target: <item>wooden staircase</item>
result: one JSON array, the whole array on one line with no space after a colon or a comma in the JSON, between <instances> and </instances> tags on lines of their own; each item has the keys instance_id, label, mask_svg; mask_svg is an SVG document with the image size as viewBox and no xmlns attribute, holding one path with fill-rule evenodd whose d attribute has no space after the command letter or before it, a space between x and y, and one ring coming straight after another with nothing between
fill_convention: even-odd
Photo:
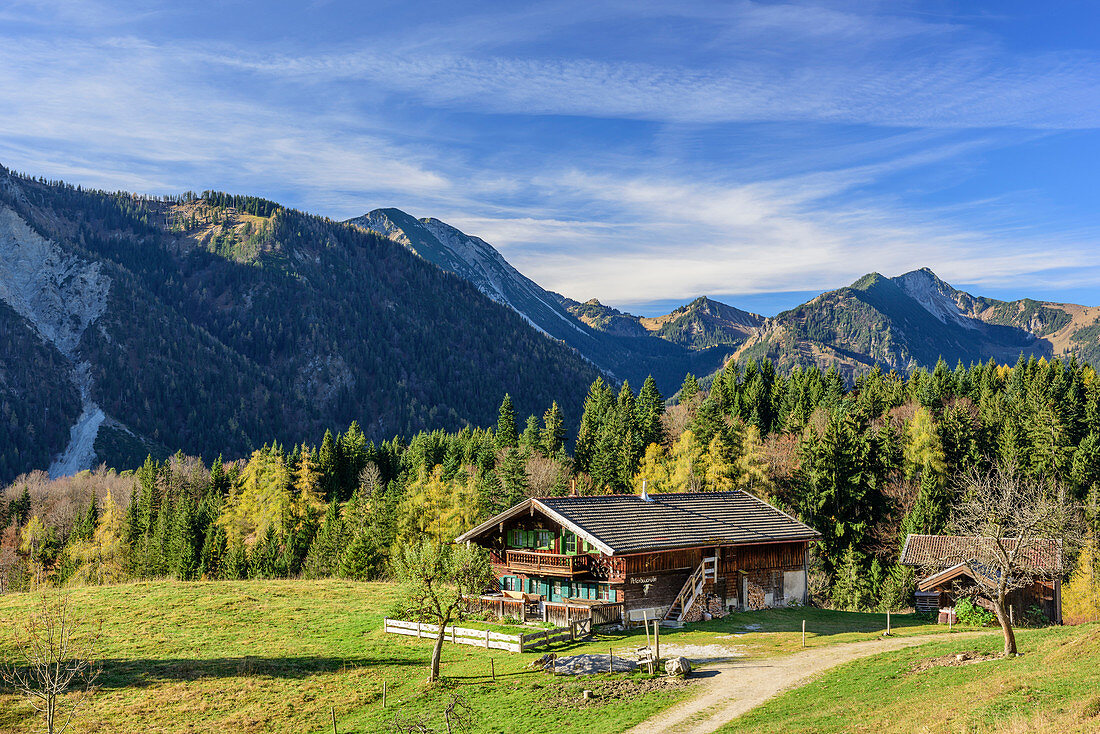
<instances>
[{"instance_id":1,"label":"wooden staircase","mask_svg":"<svg viewBox=\"0 0 1100 734\"><path fill-rule=\"evenodd\" d=\"M703 594L709 582L713 583L717 576L717 557L704 557L700 564L686 581L669 610L662 620L668 622L682 623L685 616L699 596Z\"/></svg>"}]
</instances>

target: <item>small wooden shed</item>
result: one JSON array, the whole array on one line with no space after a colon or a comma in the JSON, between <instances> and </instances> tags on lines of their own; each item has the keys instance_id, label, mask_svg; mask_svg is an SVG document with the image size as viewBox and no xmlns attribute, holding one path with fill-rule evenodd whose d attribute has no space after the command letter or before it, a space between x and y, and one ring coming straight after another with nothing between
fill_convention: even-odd
<instances>
[{"instance_id":1,"label":"small wooden shed","mask_svg":"<svg viewBox=\"0 0 1100 734\"><path fill-rule=\"evenodd\" d=\"M940 570L917 579L915 594L915 608L919 611L953 613L959 588L970 586L979 575L989 578L990 572L981 560L989 556L992 539L974 537L912 534L907 537L899 563L924 571L941 566ZM1033 607L1040 607L1044 616L1054 624L1062 624L1061 601L1061 576L1062 570L1061 543L1054 539L1040 539L1028 548L1027 566L1035 572L1036 579L1027 586L1013 590L1006 599L1010 614L1016 619L1021 619ZM991 603L979 597L975 602L992 611Z\"/></svg>"}]
</instances>

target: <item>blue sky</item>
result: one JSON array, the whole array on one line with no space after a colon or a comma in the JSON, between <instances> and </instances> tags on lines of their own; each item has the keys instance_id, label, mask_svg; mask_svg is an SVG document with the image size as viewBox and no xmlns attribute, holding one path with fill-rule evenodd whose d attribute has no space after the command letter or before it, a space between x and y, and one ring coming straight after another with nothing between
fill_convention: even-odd
<instances>
[{"instance_id":1,"label":"blue sky","mask_svg":"<svg viewBox=\"0 0 1100 734\"><path fill-rule=\"evenodd\" d=\"M255 194L341 220L384 205L443 219L496 245L513 264L544 286L582 300L591 298L649 315L703 294L768 315L873 270L892 276L923 265L976 294L1100 303L1100 3L916 2L437 2L187 3L17 0L0 5L0 160L13 169L93 186L162 193L211 188Z\"/></svg>"}]
</instances>

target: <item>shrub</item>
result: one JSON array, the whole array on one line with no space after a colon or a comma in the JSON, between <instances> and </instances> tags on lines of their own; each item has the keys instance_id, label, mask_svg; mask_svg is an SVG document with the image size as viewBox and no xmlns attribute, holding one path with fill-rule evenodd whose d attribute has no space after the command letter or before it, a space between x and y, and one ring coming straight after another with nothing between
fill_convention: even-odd
<instances>
[{"instance_id":1,"label":"shrub","mask_svg":"<svg viewBox=\"0 0 1100 734\"><path fill-rule=\"evenodd\" d=\"M986 626L992 624L996 618L994 613L983 608L975 603L973 599L967 598L958 601L955 606L955 612L957 620L961 623L973 626Z\"/></svg>"}]
</instances>

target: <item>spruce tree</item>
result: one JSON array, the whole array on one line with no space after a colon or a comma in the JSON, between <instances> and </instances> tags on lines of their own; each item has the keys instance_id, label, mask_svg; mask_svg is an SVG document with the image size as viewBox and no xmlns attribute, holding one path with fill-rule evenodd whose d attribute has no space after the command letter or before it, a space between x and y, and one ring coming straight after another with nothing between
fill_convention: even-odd
<instances>
[{"instance_id":1,"label":"spruce tree","mask_svg":"<svg viewBox=\"0 0 1100 734\"><path fill-rule=\"evenodd\" d=\"M560 452L564 446L565 433L563 416L556 400L543 416L543 427L540 438L543 453L548 456L554 456Z\"/></svg>"},{"instance_id":2,"label":"spruce tree","mask_svg":"<svg viewBox=\"0 0 1100 734\"><path fill-rule=\"evenodd\" d=\"M336 499L338 483L338 455L336 442L331 431L327 429L317 454L317 470L320 475L320 485L326 500Z\"/></svg>"},{"instance_id":3,"label":"spruce tree","mask_svg":"<svg viewBox=\"0 0 1100 734\"><path fill-rule=\"evenodd\" d=\"M325 516L311 544L303 565L302 573L307 578L323 578L333 575L337 569L345 535L342 520L339 515L336 501L332 500L327 507Z\"/></svg>"},{"instance_id":4,"label":"spruce tree","mask_svg":"<svg viewBox=\"0 0 1100 734\"><path fill-rule=\"evenodd\" d=\"M222 578L229 580L238 580L250 578L249 560L247 549L242 541L236 541L229 545L221 571Z\"/></svg>"},{"instance_id":5,"label":"spruce tree","mask_svg":"<svg viewBox=\"0 0 1100 734\"><path fill-rule=\"evenodd\" d=\"M498 473L502 494L502 508L506 509L527 499L529 482L522 454L517 449L509 449L503 453Z\"/></svg>"},{"instance_id":6,"label":"spruce tree","mask_svg":"<svg viewBox=\"0 0 1100 734\"><path fill-rule=\"evenodd\" d=\"M689 373L685 377L680 389L679 398L679 403L691 407L694 401L700 392L700 387L696 378L693 374Z\"/></svg>"},{"instance_id":7,"label":"spruce tree","mask_svg":"<svg viewBox=\"0 0 1100 734\"><path fill-rule=\"evenodd\" d=\"M209 523L206 528L201 554L198 574L200 578L211 580L222 577L222 569L225 559L227 548L227 539L224 529L214 523Z\"/></svg>"},{"instance_id":8,"label":"spruce tree","mask_svg":"<svg viewBox=\"0 0 1100 734\"><path fill-rule=\"evenodd\" d=\"M77 542L86 542L91 540L98 523L98 506L94 491L90 498L88 507L85 512L79 515L72 528L70 536L71 540Z\"/></svg>"},{"instance_id":9,"label":"spruce tree","mask_svg":"<svg viewBox=\"0 0 1100 734\"><path fill-rule=\"evenodd\" d=\"M536 450L540 448L540 430L538 420L535 415L530 415L527 420L524 431L520 438L520 445L527 451Z\"/></svg>"},{"instance_id":10,"label":"spruce tree","mask_svg":"<svg viewBox=\"0 0 1100 734\"><path fill-rule=\"evenodd\" d=\"M184 496L175 514L175 519L170 546L170 556L171 572L179 580L192 580L197 576L199 567L199 550L197 546L199 538L193 503L189 496Z\"/></svg>"},{"instance_id":11,"label":"spruce tree","mask_svg":"<svg viewBox=\"0 0 1100 734\"><path fill-rule=\"evenodd\" d=\"M380 564L380 556L368 532L364 530L356 534L341 556L339 564L339 575L343 578L361 581L369 580L376 572Z\"/></svg>"},{"instance_id":12,"label":"spruce tree","mask_svg":"<svg viewBox=\"0 0 1100 734\"><path fill-rule=\"evenodd\" d=\"M662 420L665 410L664 401L652 376L648 376L644 382L638 397L636 408L636 422L643 447L653 444L662 444L665 438Z\"/></svg>"},{"instance_id":13,"label":"spruce tree","mask_svg":"<svg viewBox=\"0 0 1100 734\"><path fill-rule=\"evenodd\" d=\"M496 447L501 450L516 447L518 442L517 429L514 409L510 395L506 393L499 409L496 433Z\"/></svg>"},{"instance_id":14,"label":"spruce tree","mask_svg":"<svg viewBox=\"0 0 1100 734\"><path fill-rule=\"evenodd\" d=\"M277 534L274 526L268 526L264 536L255 542L250 559L250 578L272 579L282 575L280 571L282 552Z\"/></svg>"}]
</instances>

